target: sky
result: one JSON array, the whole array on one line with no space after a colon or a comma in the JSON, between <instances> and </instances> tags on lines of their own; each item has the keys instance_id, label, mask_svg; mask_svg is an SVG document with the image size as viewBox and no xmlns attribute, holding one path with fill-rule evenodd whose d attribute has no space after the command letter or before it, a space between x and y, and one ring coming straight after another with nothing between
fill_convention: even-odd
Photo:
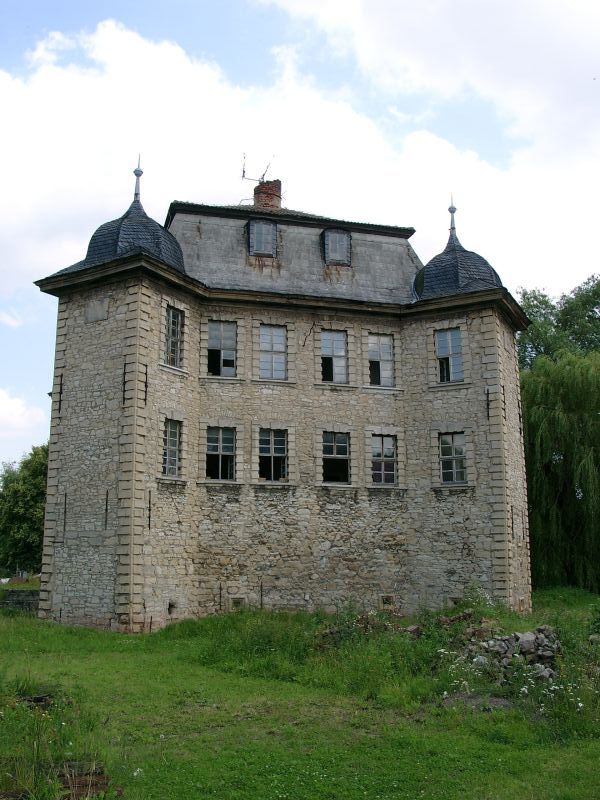
<instances>
[{"instance_id":1,"label":"sky","mask_svg":"<svg viewBox=\"0 0 600 800\"><path fill-rule=\"evenodd\" d=\"M513 295L521 288L540 288L557 298L596 273L600 133L600 4L575 0L566 5L553 0L227 0L89 0L0 0L0 462L16 461L48 437L57 299L39 292L33 282L83 258L92 233L103 222L121 216L131 202L138 153L143 164L142 201L148 214L162 223L172 200L231 205L252 197L253 182L241 178L244 153L247 177L281 178L285 207L342 219L415 227L411 243L423 264L444 248L448 236L450 195L455 200L457 233L463 245L487 258Z\"/></svg>"}]
</instances>

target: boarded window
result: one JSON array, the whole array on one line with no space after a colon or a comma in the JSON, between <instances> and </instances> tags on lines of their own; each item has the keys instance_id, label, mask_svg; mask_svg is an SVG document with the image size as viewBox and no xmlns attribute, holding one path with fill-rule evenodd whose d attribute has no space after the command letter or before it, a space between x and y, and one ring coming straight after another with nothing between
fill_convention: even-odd
<instances>
[{"instance_id":1,"label":"boarded window","mask_svg":"<svg viewBox=\"0 0 600 800\"><path fill-rule=\"evenodd\" d=\"M259 220L251 220L249 223L249 251L250 255L266 256L276 257L277 245L277 228L275 223Z\"/></svg>"}]
</instances>

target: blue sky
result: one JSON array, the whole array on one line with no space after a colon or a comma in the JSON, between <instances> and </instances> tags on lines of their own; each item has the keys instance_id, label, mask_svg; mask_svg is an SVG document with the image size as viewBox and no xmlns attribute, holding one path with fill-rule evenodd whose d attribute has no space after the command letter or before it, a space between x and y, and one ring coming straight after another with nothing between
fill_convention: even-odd
<instances>
[{"instance_id":1,"label":"blue sky","mask_svg":"<svg viewBox=\"0 0 600 800\"><path fill-rule=\"evenodd\" d=\"M242 156L246 152L248 174L259 176L270 161L269 176L282 178L286 206L342 218L414 226L413 246L424 263L443 248L447 237L449 194L454 192L459 236L465 246L486 256L513 293L521 286L546 288L554 296L567 291L598 270L595 260L599 150L600 10L583 0L565 6L553 0L506 0L502 4L469 0L233 0L223 3L186 1L20 2L4 0L0 5L0 157L1 161L0 292L0 461L13 460L47 438L56 300L41 294L31 282L82 258L92 232L103 222L121 215L130 201L137 152L142 153L143 201L147 212L162 222L172 199L234 204L251 195L252 185L240 180Z\"/></svg>"}]
</instances>

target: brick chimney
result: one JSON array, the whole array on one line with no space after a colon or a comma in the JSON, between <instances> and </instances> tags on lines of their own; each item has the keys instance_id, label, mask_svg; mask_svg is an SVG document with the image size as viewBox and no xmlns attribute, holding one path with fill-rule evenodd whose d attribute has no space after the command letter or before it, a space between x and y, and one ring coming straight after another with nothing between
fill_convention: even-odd
<instances>
[{"instance_id":1,"label":"brick chimney","mask_svg":"<svg viewBox=\"0 0 600 800\"><path fill-rule=\"evenodd\" d=\"M281 208L281 181L277 179L270 181L261 181L254 189L254 206L259 208L270 209L277 209Z\"/></svg>"}]
</instances>

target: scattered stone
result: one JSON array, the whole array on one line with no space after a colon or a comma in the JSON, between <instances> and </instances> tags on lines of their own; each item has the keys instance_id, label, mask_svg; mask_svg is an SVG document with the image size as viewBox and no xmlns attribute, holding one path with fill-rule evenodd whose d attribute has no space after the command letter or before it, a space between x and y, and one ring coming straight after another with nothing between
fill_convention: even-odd
<instances>
[{"instance_id":1,"label":"scattered stone","mask_svg":"<svg viewBox=\"0 0 600 800\"><path fill-rule=\"evenodd\" d=\"M499 675L499 683L507 681L515 667L525 663L530 666L534 678L540 680L552 680L556 677L555 664L556 655L561 652L561 646L555 631L549 626L541 626L534 631L518 632L503 636L499 636L481 641L472 636L465 652L473 664L483 666L484 661L489 668L496 667Z\"/></svg>"},{"instance_id":2,"label":"scattered stone","mask_svg":"<svg viewBox=\"0 0 600 800\"><path fill-rule=\"evenodd\" d=\"M589 643L595 645L600 644L600 634L594 633L589 636Z\"/></svg>"}]
</instances>

